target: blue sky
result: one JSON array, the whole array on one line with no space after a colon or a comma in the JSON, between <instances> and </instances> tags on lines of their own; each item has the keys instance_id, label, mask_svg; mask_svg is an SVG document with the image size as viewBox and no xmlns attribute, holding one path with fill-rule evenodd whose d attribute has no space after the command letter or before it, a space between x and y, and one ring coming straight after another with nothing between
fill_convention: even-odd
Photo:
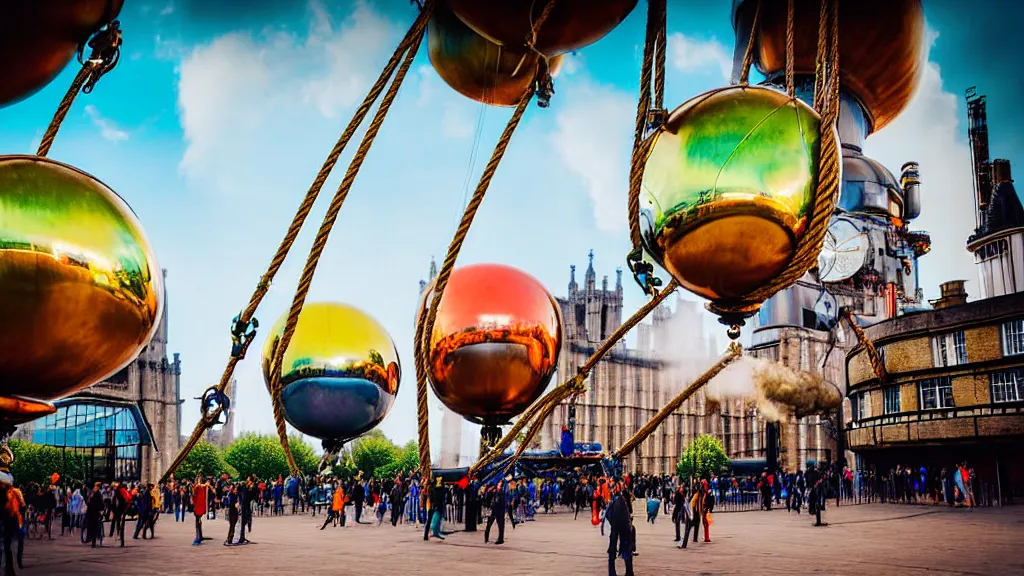
<instances>
[{"instance_id":1,"label":"blue sky","mask_svg":"<svg viewBox=\"0 0 1024 576\"><path fill-rule=\"evenodd\" d=\"M193 397L219 377L229 352L229 321L246 303L319 166L415 13L405 0L294 2L148 2L129 1L121 17L125 37L121 64L89 95L79 96L49 156L94 174L121 194L137 212L168 275L170 350L182 353L185 428L191 428L198 414ZM613 279L629 248L625 214L625 185L645 13L644 3L607 38L572 57L559 79L550 109L531 108L513 141L463 251L460 263L491 261L517 266L537 276L556 296L565 294L570 263L584 270L588 250L594 249L597 272ZM324 255L309 299L346 301L367 310L389 329L398 346L406 373L397 403L381 428L400 442L415 435L415 392L411 344L418 285L433 255L442 258L463 206L510 112L477 104L451 91L431 69L422 50L360 174ZM1024 163L1024 122L1016 108L1024 79L1012 55L1024 53L1024 43L1006 12L1022 10L1012 0L979 2L968 15L957 1L925 2L930 34L929 65L914 103L895 123L867 141L867 152L896 172L906 159L921 162L925 207L917 227L932 231L935 246L921 273L926 296L934 297L941 280L977 277L962 243L973 227L970 159L967 151L963 91L972 84L988 96L992 155ZM670 1L667 100L673 106L726 81L732 53L730 2ZM10 153L32 153L75 70L70 66L61 77L28 101L0 110L0 149ZM271 409L257 364L265 330L238 371L237 422L244 429L272 431ZM314 232L328 200L323 197L257 316L266 329L287 308ZM643 304L643 294L626 278L626 313ZM332 194L355 147L354 142L324 189L324 197Z\"/></svg>"}]
</instances>

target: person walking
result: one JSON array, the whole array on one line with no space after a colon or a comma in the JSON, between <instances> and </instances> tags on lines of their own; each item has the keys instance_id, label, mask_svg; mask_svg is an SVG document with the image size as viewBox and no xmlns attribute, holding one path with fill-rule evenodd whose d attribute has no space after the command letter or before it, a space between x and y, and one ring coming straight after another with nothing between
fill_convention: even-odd
<instances>
[{"instance_id":1,"label":"person walking","mask_svg":"<svg viewBox=\"0 0 1024 576\"><path fill-rule=\"evenodd\" d=\"M112 503L112 523L110 537L118 536L120 541L120 547L124 547L125 518L131 501L131 497L126 488L119 483L115 482Z\"/></svg>"},{"instance_id":2,"label":"person walking","mask_svg":"<svg viewBox=\"0 0 1024 576\"><path fill-rule=\"evenodd\" d=\"M101 489L101 483L96 482L89 496L87 503L86 520L86 524L88 528L88 541L92 547L96 547L97 539L102 546L102 538L103 524L102 515L104 508L104 504Z\"/></svg>"},{"instance_id":3,"label":"person walking","mask_svg":"<svg viewBox=\"0 0 1024 576\"><path fill-rule=\"evenodd\" d=\"M484 536L484 542L488 543L492 525L497 522L498 528L498 535L494 545L500 545L504 543L506 504L506 498L503 481L498 481L497 487L491 492L491 513L486 525Z\"/></svg>"},{"instance_id":4,"label":"person walking","mask_svg":"<svg viewBox=\"0 0 1024 576\"><path fill-rule=\"evenodd\" d=\"M193 503L193 511L195 518L196 535L193 544L195 546L201 545L204 539L202 529L202 519L207 513L210 486L208 482L203 480L201 476L197 475L192 495Z\"/></svg>"},{"instance_id":5,"label":"person walking","mask_svg":"<svg viewBox=\"0 0 1024 576\"><path fill-rule=\"evenodd\" d=\"M610 527L608 550L608 576L616 576L616 569L615 564L617 556L621 555L624 561L626 569L625 576L634 576L632 563L633 555L633 534L629 508L621 481L612 480L610 489L614 491L614 495L604 514L609 521Z\"/></svg>"},{"instance_id":6,"label":"person walking","mask_svg":"<svg viewBox=\"0 0 1024 576\"><path fill-rule=\"evenodd\" d=\"M237 491L233 485L229 482L225 488L226 493L224 501L228 518L229 526L227 537L223 546L230 546L233 544L235 529L239 519L239 512L238 508L239 504Z\"/></svg>"}]
</instances>

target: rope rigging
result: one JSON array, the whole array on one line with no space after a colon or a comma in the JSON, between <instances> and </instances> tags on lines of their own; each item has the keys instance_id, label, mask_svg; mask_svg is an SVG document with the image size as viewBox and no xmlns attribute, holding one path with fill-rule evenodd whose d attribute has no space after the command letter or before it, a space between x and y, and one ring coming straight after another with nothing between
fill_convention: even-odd
<instances>
[{"instance_id":1,"label":"rope rigging","mask_svg":"<svg viewBox=\"0 0 1024 576\"><path fill-rule=\"evenodd\" d=\"M649 131L661 126L667 116L664 106L666 35L667 17L666 0L648 0L648 15L641 72L640 85L630 170L627 204L627 214L632 250L627 256L627 264L637 282L647 295L652 296L657 288L662 285L662 281L654 275L654 266L643 260L639 199L645 162L654 141L646 136Z\"/></svg>"},{"instance_id":2,"label":"rope rigging","mask_svg":"<svg viewBox=\"0 0 1024 576\"><path fill-rule=\"evenodd\" d=\"M223 395L230 381L237 363L243 359L254 337L258 323L254 317L274 278L281 268L319 195L322 188L344 150L381 94L408 52L422 40L434 4L433 0L427 0L417 18L395 50L376 81L372 86L328 156L306 194L295 215L265 274L261 278L246 308L232 321L232 351L219 383L213 387ZM165 473L161 481L167 481L210 426L204 410L203 417L197 424L188 440ZM388 93L393 101L402 80L397 76ZM383 114L379 110L373 121L379 124L383 122ZM391 101L386 100L380 105L385 115ZM288 457L289 467L295 471L294 458ZM360 157L358 153L353 159L353 166ZM282 446L287 446L287 437L283 438ZM279 411L275 406L275 424ZM280 368L278 359L278 367L275 373L279 375ZM279 345L282 356L285 348ZM286 447L286 454L290 454L290 449ZM364 135L363 145L368 140Z\"/></svg>"},{"instance_id":3,"label":"rope rigging","mask_svg":"<svg viewBox=\"0 0 1024 576\"><path fill-rule=\"evenodd\" d=\"M792 260L784 271L769 284L746 297L749 302L758 304L779 290L790 285L815 265L838 196L841 161L833 127L838 115L838 15L837 0L824 1L819 29L819 56L827 50L828 54L821 59L829 64L827 81L822 84L821 92L827 92L822 99L820 130L822 139L821 156L823 167L816 192L809 230L799 244ZM621 461L653 433L661 423L710 380L742 355L742 347L734 341L724 356L665 406L613 454L613 462ZM793 1L789 1L787 23L787 90L790 98L795 98L793 86ZM746 85L753 58L753 51L758 30L761 2L758 1L754 16L753 29L748 43L740 80L740 85ZM730 313L740 317L745 311L740 307L726 310L712 306L713 311ZM877 353L871 356L873 349L868 341L869 355L874 363ZM831 42L826 44L826 36L830 36Z\"/></svg>"},{"instance_id":4,"label":"rope rigging","mask_svg":"<svg viewBox=\"0 0 1024 576\"><path fill-rule=\"evenodd\" d=\"M839 80L838 51L838 11L837 0L822 1L817 58L820 64L817 73L814 99L816 111L820 114L820 147L818 180L806 233L797 242L793 256L784 269L767 283L728 303L709 304L709 308L737 327L750 311L779 291L791 285L815 266L838 198L841 182L841 156L836 132L833 128L838 118ZM755 10L753 30L749 40L740 78L740 85L746 85L753 60L754 48L758 33L761 6L759 1ZM787 17L787 39L793 36L793 17ZM791 50L787 50L787 58L792 57ZM792 80L787 78L787 84L792 85ZM788 62L787 70L793 66Z\"/></svg>"},{"instance_id":5,"label":"rope rigging","mask_svg":"<svg viewBox=\"0 0 1024 576\"><path fill-rule=\"evenodd\" d=\"M88 59L83 60L85 44L79 46L77 53L78 61L82 66L59 105L41 140L36 155L46 157L60 128L76 98L79 93L90 94L103 75L113 70L119 61L122 38L119 20L113 20L95 34L87 43L91 51Z\"/></svg>"},{"instance_id":6,"label":"rope rigging","mask_svg":"<svg viewBox=\"0 0 1024 576\"><path fill-rule=\"evenodd\" d=\"M284 332L274 348L269 373L276 428L292 474L300 474L287 438L282 397L281 371L285 353L294 334L318 264L340 210L424 38L434 1L427 2L327 159L297 213L266 274L261 279L248 306L234 319L232 331L233 349L220 383L204 392L203 417L163 478L169 477L205 432L230 405L224 391L236 364L244 357L258 326L254 314L294 242L325 181L345 147L390 79L391 83L332 200L309 253L287 317ZM676 278L661 290L661 280L655 277L653 265L643 261L639 200L645 163L656 138L646 136L666 121L664 106L666 43L666 0L649 1L628 195L630 238L633 248L626 260L637 282L652 299L619 327L574 375L529 407L505 436L470 469L470 477L499 459L525 428L530 427L505 468L511 467L535 438L557 406L568 399L572 405L586 389L585 380L603 357L634 327L681 285ZM838 113L837 0L823 2L819 25L818 70L815 89L815 107L821 116L821 170L806 234L799 240L794 255L783 272L766 285L737 300L713 308L717 313L739 315L799 278L815 264L838 195L840 162L833 126ZM546 58L534 48L537 32L552 12L556 0L548 0L525 42L528 49L541 55L532 86L522 94L465 209L416 326L414 344L417 387L418 454L423 486L432 485L429 433L428 394L428 367L430 363L430 342L441 301L463 245L492 180L529 103L537 96L539 106L546 106L553 89ZM742 354L742 347L733 342L726 354L694 381L611 455L617 461L627 456L692 395ZM793 75L793 0L789 0L787 24L786 90L795 99ZM758 3L739 82L746 85L752 63L761 7ZM326 442L322 467L341 444Z\"/></svg>"}]
</instances>

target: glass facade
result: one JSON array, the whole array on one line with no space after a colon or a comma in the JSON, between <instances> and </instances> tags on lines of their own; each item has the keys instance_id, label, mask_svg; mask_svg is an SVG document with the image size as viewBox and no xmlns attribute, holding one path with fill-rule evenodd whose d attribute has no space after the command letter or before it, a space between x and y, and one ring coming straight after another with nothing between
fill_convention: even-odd
<instances>
[{"instance_id":1,"label":"glass facade","mask_svg":"<svg viewBox=\"0 0 1024 576\"><path fill-rule=\"evenodd\" d=\"M138 407L132 404L85 403L72 400L57 404L57 411L37 422L32 432L32 442L61 448L85 456L85 479L92 481L109 481L139 480L141 465L142 446L152 444L151 435Z\"/></svg>"}]
</instances>

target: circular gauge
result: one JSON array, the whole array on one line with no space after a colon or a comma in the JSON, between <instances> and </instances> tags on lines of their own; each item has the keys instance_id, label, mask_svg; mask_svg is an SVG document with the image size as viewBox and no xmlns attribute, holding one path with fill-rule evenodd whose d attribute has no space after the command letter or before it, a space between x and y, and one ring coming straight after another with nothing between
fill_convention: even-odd
<instances>
[{"instance_id":1,"label":"circular gauge","mask_svg":"<svg viewBox=\"0 0 1024 576\"><path fill-rule=\"evenodd\" d=\"M830 283L843 281L851 277L859 271L865 263L867 255L870 249L870 243L867 233L863 232L853 221L844 218L833 221L826 234L823 247L818 259L819 279L823 282Z\"/></svg>"}]
</instances>

